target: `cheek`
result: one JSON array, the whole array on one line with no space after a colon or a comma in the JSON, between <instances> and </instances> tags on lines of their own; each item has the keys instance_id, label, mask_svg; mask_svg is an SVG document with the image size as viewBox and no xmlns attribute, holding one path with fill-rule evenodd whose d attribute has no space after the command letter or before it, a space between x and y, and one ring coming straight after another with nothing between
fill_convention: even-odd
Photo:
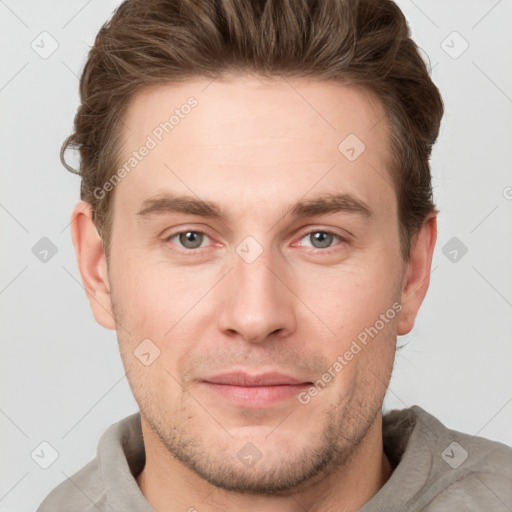
<instances>
[{"instance_id":1,"label":"cheek","mask_svg":"<svg viewBox=\"0 0 512 512\"><path fill-rule=\"evenodd\" d=\"M154 402L156 396L171 394L181 395L179 374L176 369L177 361L188 355L194 344L188 343L182 329L186 322L180 321L190 308L190 302L194 300L196 294L190 292L190 284L180 274L168 269L164 271L157 265L152 266L145 262L120 260L116 280L112 282L119 325L117 332L121 356L126 370L129 370L129 382L136 400L145 407Z\"/></svg>"},{"instance_id":2,"label":"cheek","mask_svg":"<svg viewBox=\"0 0 512 512\"><path fill-rule=\"evenodd\" d=\"M171 378L169 373L179 379L179 368L198 350L202 336L214 321L215 308L211 303L215 294L207 294L218 279L215 269L200 270L191 266L179 268L162 262L149 263L150 258L147 256L139 260L122 261L123 272L118 274L117 280L114 284L119 321L126 329L117 329L123 357L127 360L134 360L133 354L142 350L138 348L144 340L150 339L149 352L155 351L159 356L151 366L153 380L157 378L156 372L164 382ZM146 380L145 374L139 374L147 370L139 367L138 361L134 361L137 375ZM129 277L121 278L121 274ZM158 389L162 382L158 381Z\"/></svg>"},{"instance_id":3,"label":"cheek","mask_svg":"<svg viewBox=\"0 0 512 512\"><path fill-rule=\"evenodd\" d=\"M382 261L371 256L357 262L344 264L335 268L315 267L310 265L307 269L298 269L295 274L297 289L297 294L303 302L330 330L326 329L327 335L343 344L351 339L366 327L374 324L393 304L396 299L397 278L395 268L387 268Z\"/></svg>"},{"instance_id":4,"label":"cheek","mask_svg":"<svg viewBox=\"0 0 512 512\"><path fill-rule=\"evenodd\" d=\"M113 268L112 282L117 310L122 317L139 333L146 328L157 332L160 337L173 325L173 320L182 315L184 310L200 291L198 287L201 276L190 267L186 268L177 268L158 261L152 261L150 254L136 254L131 256L118 257Z\"/></svg>"}]
</instances>

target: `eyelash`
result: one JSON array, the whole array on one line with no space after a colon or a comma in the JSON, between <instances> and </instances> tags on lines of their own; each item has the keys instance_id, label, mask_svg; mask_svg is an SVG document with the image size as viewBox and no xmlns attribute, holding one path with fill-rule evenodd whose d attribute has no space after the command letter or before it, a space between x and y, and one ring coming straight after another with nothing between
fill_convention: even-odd
<instances>
[{"instance_id":1,"label":"eyelash","mask_svg":"<svg viewBox=\"0 0 512 512\"><path fill-rule=\"evenodd\" d=\"M340 243L334 245L330 247L324 248L320 248L310 247L317 252L321 252L325 254L329 254L336 250L337 246L348 242L348 240L340 235L332 231L319 229L314 229L301 234L299 240L301 240L305 237L312 234L317 233L324 233L332 236L338 239ZM170 242L175 237L186 233L191 232L204 235L209 238L208 234L203 231L188 229L172 233L163 240L166 242ZM201 253L202 249L206 249L206 247L201 247L193 249L182 248L180 247L177 252L194 253Z\"/></svg>"}]
</instances>

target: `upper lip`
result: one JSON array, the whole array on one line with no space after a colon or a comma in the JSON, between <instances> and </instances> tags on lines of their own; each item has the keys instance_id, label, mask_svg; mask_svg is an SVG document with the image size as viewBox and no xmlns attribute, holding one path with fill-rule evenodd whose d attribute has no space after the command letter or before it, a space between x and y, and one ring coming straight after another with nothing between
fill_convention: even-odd
<instances>
[{"instance_id":1,"label":"upper lip","mask_svg":"<svg viewBox=\"0 0 512 512\"><path fill-rule=\"evenodd\" d=\"M270 372L257 375L252 375L242 372L232 372L204 378L203 381L217 384L221 384L237 386L247 386L245 387L257 386L290 385L305 384L306 382L278 372Z\"/></svg>"}]
</instances>

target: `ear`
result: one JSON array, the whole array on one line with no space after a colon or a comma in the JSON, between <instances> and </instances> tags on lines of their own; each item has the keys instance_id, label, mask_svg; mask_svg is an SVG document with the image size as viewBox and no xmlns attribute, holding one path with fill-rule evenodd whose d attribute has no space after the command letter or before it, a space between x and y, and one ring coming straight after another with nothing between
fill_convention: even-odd
<instances>
[{"instance_id":1,"label":"ear","mask_svg":"<svg viewBox=\"0 0 512 512\"><path fill-rule=\"evenodd\" d=\"M437 214L433 213L427 219L421 228L413 237L411 241L410 257L406 267L403 284L401 300L402 308L398 323L398 335L404 335L409 333L412 329L418 312L426 294L430 281L431 266L434 249L437 237Z\"/></svg>"},{"instance_id":2,"label":"ear","mask_svg":"<svg viewBox=\"0 0 512 512\"><path fill-rule=\"evenodd\" d=\"M112 306L105 253L104 248L93 219L92 207L90 203L82 201L77 203L72 213L71 222L72 239L82 280L94 317L99 324L108 329L116 329Z\"/></svg>"}]
</instances>

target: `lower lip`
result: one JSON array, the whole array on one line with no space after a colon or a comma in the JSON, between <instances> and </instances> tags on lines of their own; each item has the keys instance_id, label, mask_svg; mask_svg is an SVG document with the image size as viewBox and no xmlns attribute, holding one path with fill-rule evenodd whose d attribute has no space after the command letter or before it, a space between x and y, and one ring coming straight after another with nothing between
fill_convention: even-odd
<instances>
[{"instance_id":1,"label":"lower lip","mask_svg":"<svg viewBox=\"0 0 512 512\"><path fill-rule=\"evenodd\" d=\"M259 408L270 407L282 401L296 396L310 387L312 384L288 385L258 386L249 387L220 384L216 384L208 382L202 382L208 389L239 406L246 407Z\"/></svg>"}]
</instances>

